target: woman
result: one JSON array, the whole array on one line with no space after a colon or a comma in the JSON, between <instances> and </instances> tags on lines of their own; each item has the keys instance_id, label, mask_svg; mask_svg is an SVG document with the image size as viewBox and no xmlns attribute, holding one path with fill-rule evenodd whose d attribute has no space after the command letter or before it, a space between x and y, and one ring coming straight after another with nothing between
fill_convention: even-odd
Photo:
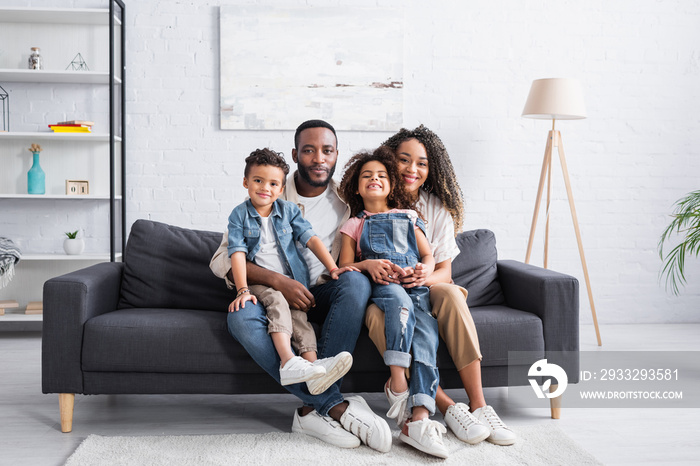
<instances>
[{"instance_id":1,"label":"woman","mask_svg":"<svg viewBox=\"0 0 700 466\"><path fill-rule=\"evenodd\" d=\"M425 269L418 268L410 275L399 279L387 272L384 280L409 286L429 286L432 312L437 319L440 335L446 344L460 376L469 400L469 407L463 403L456 403L439 387L437 392L436 403L448 426L460 440L473 444L486 440L499 445L512 445L517 437L501 420L491 406L486 404L481 383L481 355L475 326L466 303L467 290L451 283L451 262L459 253L455 238L455 231L461 232L463 225L463 197L449 156L442 142L435 133L422 125L413 130L402 129L383 144L395 151L400 173L407 192L412 196L417 210L426 222L427 235L435 260L435 269L429 275ZM382 355L386 349L383 312L373 304L367 311L366 322L371 338Z\"/></svg>"}]
</instances>

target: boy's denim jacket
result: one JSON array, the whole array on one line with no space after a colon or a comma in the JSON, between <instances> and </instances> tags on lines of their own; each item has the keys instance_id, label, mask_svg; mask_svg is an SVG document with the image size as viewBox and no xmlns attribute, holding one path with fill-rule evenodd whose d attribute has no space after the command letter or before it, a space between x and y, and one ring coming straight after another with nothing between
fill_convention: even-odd
<instances>
[{"instance_id":1,"label":"boy's denim jacket","mask_svg":"<svg viewBox=\"0 0 700 466\"><path fill-rule=\"evenodd\" d=\"M306 246L309 239L315 235L311 225L303 216L298 206L291 202L278 199L274 202L270 217L275 232L278 249L283 263L294 279L309 289L309 274L307 265L297 248L296 243ZM228 232L228 257L239 251L245 252L248 260L252 262L260 247L260 216L249 199L234 208L229 217Z\"/></svg>"}]
</instances>

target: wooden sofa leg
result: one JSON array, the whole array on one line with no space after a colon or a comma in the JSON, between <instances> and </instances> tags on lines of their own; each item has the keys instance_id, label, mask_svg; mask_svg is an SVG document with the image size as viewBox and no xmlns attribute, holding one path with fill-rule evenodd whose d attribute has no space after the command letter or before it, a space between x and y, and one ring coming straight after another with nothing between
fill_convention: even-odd
<instances>
[{"instance_id":1,"label":"wooden sofa leg","mask_svg":"<svg viewBox=\"0 0 700 466\"><path fill-rule=\"evenodd\" d=\"M61 430L64 434L72 431L74 404L75 394L69 393L60 393L59 396L59 404L61 424Z\"/></svg>"},{"instance_id":2,"label":"wooden sofa leg","mask_svg":"<svg viewBox=\"0 0 700 466\"><path fill-rule=\"evenodd\" d=\"M554 398L550 398L551 416L552 419L560 419L561 403L562 395L561 395ZM557 390L558 385L552 384L550 387L550 394Z\"/></svg>"}]
</instances>

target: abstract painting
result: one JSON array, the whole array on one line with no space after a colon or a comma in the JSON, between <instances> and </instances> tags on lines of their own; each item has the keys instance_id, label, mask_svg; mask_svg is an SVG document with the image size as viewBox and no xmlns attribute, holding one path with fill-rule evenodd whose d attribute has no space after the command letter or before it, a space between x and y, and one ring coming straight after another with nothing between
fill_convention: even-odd
<instances>
[{"instance_id":1,"label":"abstract painting","mask_svg":"<svg viewBox=\"0 0 700 466\"><path fill-rule=\"evenodd\" d=\"M253 5L220 7L220 129L243 130L294 130L301 121L320 118L329 121L337 130L380 131L395 131L403 125L403 11L399 9L340 7L268 7Z\"/></svg>"}]
</instances>

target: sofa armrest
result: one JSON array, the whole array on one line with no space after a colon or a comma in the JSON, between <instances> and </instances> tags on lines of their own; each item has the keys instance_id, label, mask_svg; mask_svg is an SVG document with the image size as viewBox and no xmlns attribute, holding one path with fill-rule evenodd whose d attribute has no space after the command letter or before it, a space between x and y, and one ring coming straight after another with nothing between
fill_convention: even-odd
<instances>
[{"instance_id":1,"label":"sofa armrest","mask_svg":"<svg viewBox=\"0 0 700 466\"><path fill-rule=\"evenodd\" d=\"M42 356L42 393L83 393L83 384L81 362L83 327L86 321L95 316L116 310L119 297L124 264L119 262L105 262L51 279L44 284L43 293L44 312L43 317Z\"/></svg>"},{"instance_id":2,"label":"sofa armrest","mask_svg":"<svg viewBox=\"0 0 700 466\"><path fill-rule=\"evenodd\" d=\"M507 305L510 307L538 315L542 319L545 344L545 351L579 351L579 281L574 277L539 267L512 260L498 260L497 265L497 271L499 280Z\"/></svg>"}]
</instances>

